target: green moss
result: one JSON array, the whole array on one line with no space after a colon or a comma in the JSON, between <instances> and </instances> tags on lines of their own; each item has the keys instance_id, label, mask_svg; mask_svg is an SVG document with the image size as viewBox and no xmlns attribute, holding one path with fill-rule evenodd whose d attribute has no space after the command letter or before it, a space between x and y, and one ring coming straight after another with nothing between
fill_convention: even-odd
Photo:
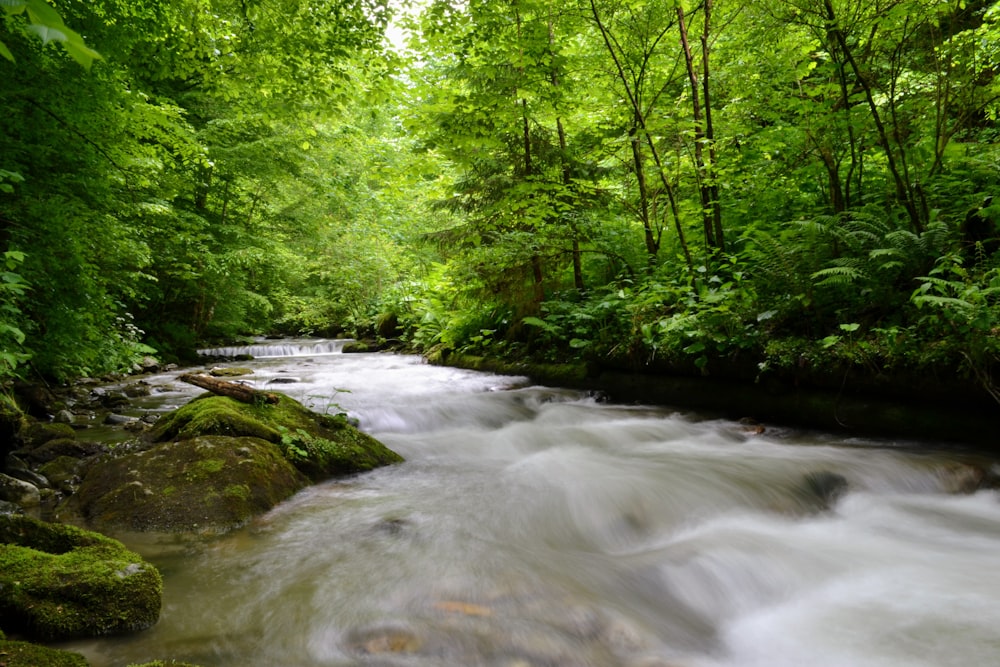
<instances>
[{"instance_id":1,"label":"green moss","mask_svg":"<svg viewBox=\"0 0 1000 667\"><path fill-rule=\"evenodd\" d=\"M175 438L189 438L198 435L236 435L257 437L280 445L285 457L312 480L322 480L333 476L361 472L402 461L401 457L373 438L351 426L341 417L314 413L298 402L280 393L278 404L249 405L224 396L205 394L161 419L152 434L154 441L160 442Z\"/></svg>"},{"instance_id":2,"label":"green moss","mask_svg":"<svg viewBox=\"0 0 1000 667\"><path fill-rule=\"evenodd\" d=\"M4 667L88 667L85 657L77 653L49 648L25 642L13 641L0 641L0 664Z\"/></svg>"},{"instance_id":3,"label":"green moss","mask_svg":"<svg viewBox=\"0 0 1000 667\"><path fill-rule=\"evenodd\" d=\"M0 603L0 622L43 640L55 640L116 634L144 629L155 623L159 615L162 592L162 581L157 570L115 540L71 526L49 524L21 516L2 516L0 522Z\"/></svg>"},{"instance_id":4,"label":"green moss","mask_svg":"<svg viewBox=\"0 0 1000 667\"><path fill-rule=\"evenodd\" d=\"M52 423L32 422L25 427L21 432L21 438L25 442L26 448L32 448L40 446L52 440L61 439L75 439L76 433L70 425L61 423Z\"/></svg>"},{"instance_id":5,"label":"green moss","mask_svg":"<svg viewBox=\"0 0 1000 667\"><path fill-rule=\"evenodd\" d=\"M189 476L195 479L199 479L211 476L222 471L226 463L225 459L217 458L211 458L193 462L189 467Z\"/></svg>"},{"instance_id":6,"label":"green moss","mask_svg":"<svg viewBox=\"0 0 1000 667\"><path fill-rule=\"evenodd\" d=\"M78 491L68 502L92 525L101 530L157 531L226 530L243 524L254 516L268 510L306 485L307 481L281 454L277 446L257 438L206 436L178 442L165 443L147 451L130 454L107 461L89 470Z\"/></svg>"},{"instance_id":7,"label":"green moss","mask_svg":"<svg viewBox=\"0 0 1000 667\"><path fill-rule=\"evenodd\" d=\"M236 484L234 485L230 485L225 488L223 495L241 500L249 500L251 492L249 487L245 484Z\"/></svg>"},{"instance_id":8,"label":"green moss","mask_svg":"<svg viewBox=\"0 0 1000 667\"><path fill-rule=\"evenodd\" d=\"M162 417L151 432L151 437L154 442L162 442L173 439L184 440L203 435L250 436L277 443L281 438L276 429L247 412L246 405L229 398L207 394Z\"/></svg>"}]
</instances>

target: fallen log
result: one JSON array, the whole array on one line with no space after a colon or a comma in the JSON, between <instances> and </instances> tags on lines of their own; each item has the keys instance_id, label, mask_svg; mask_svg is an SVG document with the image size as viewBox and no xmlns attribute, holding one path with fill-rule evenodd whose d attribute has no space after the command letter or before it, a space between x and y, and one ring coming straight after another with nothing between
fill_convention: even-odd
<instances>
[{"instance_id":1,"label":"fallen log","mask_svg":"<svg viewBox=\"0 0 1000 667\"><path fill-rule=\"evenodd\" d=\"M246 385L222 380L206 375L196 374L184 374L177 379L207 390L216 394L226 396L245 403L252 404L266 403L275 405L280 401L277 394L256 390Z\"/></svg>"}]
</instances>

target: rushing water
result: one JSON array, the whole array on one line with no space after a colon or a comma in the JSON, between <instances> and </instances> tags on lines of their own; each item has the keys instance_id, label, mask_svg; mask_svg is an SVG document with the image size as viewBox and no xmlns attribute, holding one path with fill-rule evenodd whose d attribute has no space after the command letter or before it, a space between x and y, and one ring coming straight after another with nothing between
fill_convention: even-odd
<instances>
[{"instance_id":1,"label":"rushing water","mask_svg":"<svg viewBox=\"0 0 1000 667\"><path fill-rule=\"evenodd\" d=\"M947 491L966 470L952 454L882 442L852 441L774 429L755 435L733 422L703 420L667 409L606 404L576 392L527 385L525 380L425 365L418 357L374 354L346 355L284 342L286 352L312 355L254 360L254 383L282 390L319 411L347 410L368 431L407 458L403 464L309 488L239 531L151 554L166 579L163 614L154 629L129 637L70 644L98 667L170 658L216 667L396 666L401 667L907 667L986 666L1000 663L1000 503L994 490L958 495ZM175 383L149 400L148 409L169 410L198 391Z\"/></svg>"}]
</instances>

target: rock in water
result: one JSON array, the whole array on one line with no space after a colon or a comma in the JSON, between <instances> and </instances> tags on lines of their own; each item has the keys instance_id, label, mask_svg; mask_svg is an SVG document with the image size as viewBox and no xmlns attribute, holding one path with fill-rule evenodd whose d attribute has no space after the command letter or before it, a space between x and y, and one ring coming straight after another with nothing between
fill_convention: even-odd
<instances>
[{"instance_id":1,"label":"rock in water","mask_svg":"<svg viewBox=\"0 0 1000 667\"><path fill-rule=\"evenodd\" d=\"M90 467L76 494L70 498L67 508L75 509L93 528L104 531L159 531L174 532L207 531L223 532L242 525L253 517L266 511L307 485L308 480L287 461L273 444L254 437L204 436L163 444L148 450L129 454Z\"/></svg>"},{"instance_id":2,"label":"rock in water","mask_svg":"<svg viewBox=\"0 0 1000 667\"><path fill-rule=\"evenodd\" d=\"M153 625L158 618L161 606L162 582L159 572L150 564L115 540L71 526L47 523L21 516L0 516L0 625L43 641L57 641L138 631Z\"/></svg>"}]
</instances>

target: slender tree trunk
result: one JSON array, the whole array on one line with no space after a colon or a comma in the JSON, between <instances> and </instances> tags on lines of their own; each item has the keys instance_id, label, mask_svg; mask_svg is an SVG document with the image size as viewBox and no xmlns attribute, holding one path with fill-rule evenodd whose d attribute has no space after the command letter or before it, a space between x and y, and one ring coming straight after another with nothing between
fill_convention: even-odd
<instances>
[{"instance_id":1,"label":"slender tree trunk","mask_svg":"<svg viewBox=\"0 0 1000 667\"><path fill-rule=\"evenodd\" d=\"M564 196L569 194L572 183L572 176L569 162L568 145L565 128L562 121L562 117L557 115L556 120L557 132L560 150L560 160L562 183L564 190ZM572 241L571 256L575 289L582 292L585 288L583 277L579 229L571 217L569 223ZM559 87L559 79L555 64L554 43L554 28L550 10L548 25L548 38L549 54L552 59L551 82L553 88L556 92Z\"/></svg>"},{"instance_id":2,"label":"slender tree trunk","mask_svg":"<svg viewBox=\"0 0 1000 667\"><path fill-rule=\"evenodd\" d=\"M843 32L836 24L836 17L831 0L824 0L824 5L830 30L844 55L865 95L872 119L875 125L879 142L883 149L895 188L897 197L907 212L913 232L922 234L924 227L912 191L900 169L891 141L875 100L871 85L858 64ZM902 144L896 147L902 152Z\"/></svg>"},{"instance_id":3,"label":"slender tree trunk","mask_svg":"<svg viewBox=\"0 0 1000 667\"><path fill-rule=\"evenodd\" d=\"M525 181L530 180L533 174L533 167L530 134L530 121L528 109L528 102L527 98L521 98L520 103L522 115L523 164ZM530 263L531 264L535 306L540 305L544 299L544 277L541 257L538 253L537 248L533 248ZM518 43L521 44L522 36L522 19L519 11L515 5L514 14L517 30ZM523 65L518 68L522 76L524 75ZM521 55L523 58L523 47L521 47Z\"/></svg>"},{"instance_id":4,"label":"slender tree trunk","mask_svg":"<svg viewBox=\"0 0 1000 667\"><path fill-rule=\"evenodd\" d=\"M641 128L637 114L629 133L633 159L633 166L636 177L639 200L639 213L644 231L645 243L650 265L654 263L659 249L659 245L655 237L649 211L649 196L642 151L642 141L639 135Z\"/></svg>"},{"instance_id":5,"label":"slender tree trunk","mask_svg":"<svg viewBox=\"0 0 1000 667\"><path fill-rule=\"evenodd\" d=\"M718 248L714 233L714 226L711 210L712 204L710 191L708 185L709 178L704 157L705 130L702 117L700 87L698 73L695 67L688 37L688 32L683 7L678 3L676 10L678 16L680 39L690 85L692 98L692 117L694 124L694 151L702 213L702 222L706 245L710 248Z\"/></svg>"},{"instance_id":6,"label":"slender tree trunk","mask_svg":"<svg viewBox=\"0 0 1000 667\"><path fill-rule=\"evenodd\" d=\"M719 191L717 167L718 164L712 110L710 90L710 47L709 43L712 6L712 0L704 0L704 24L701 39L703 72L702 83L704 106L705 130L705 137L709 152L706 173L711 210L713 231L717 249L722 253L725 249L725 244L722 220L721 203L719 197Z\"/></svg>"},{"instance_id":7,"label":"slender tree trunk","mask_svg":"<svg viewBox=\"0 0 1000 667\"><path fill-rule=\"evenodd\" d=\"M592 15L596 25L601 33L604 44L616 67L619 79L622 83L633 110L634 119L639 131L644 135L652 157L657 167L661 182L671 201L672 210L674 214L674 222L679 244L685 257L687 267L692 280L696 277L694 266L677 211L673 190L667 178L654 141L649 134L644 114L613 45L609 33L600 16L595 0L590 0ZM658 249L658 243L654 237L652 248L647 237L647 252L654 251L651 259L655 262L655 253Z\"/></svg>"}]
</instances>

